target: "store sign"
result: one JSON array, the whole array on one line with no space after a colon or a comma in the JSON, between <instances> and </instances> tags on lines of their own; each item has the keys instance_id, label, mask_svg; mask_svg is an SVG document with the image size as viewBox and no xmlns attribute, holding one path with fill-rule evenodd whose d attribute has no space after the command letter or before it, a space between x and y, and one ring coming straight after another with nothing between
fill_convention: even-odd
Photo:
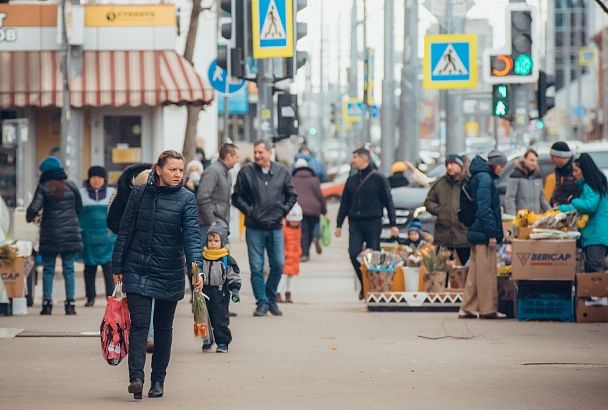
<instances>
[{"instance_id":1,"label":"store sign","mask_svg":"<svg viewBox=\"0 0 608 410\"><path fill-rule=\"evenodd\" d=\"M90 27L105 27L128 26L176 26L176 18L175 7L169 4L163 5L94 5L88 4L86 7L85 26Z\"/></svg>"},{"instance_id":2,"label":"store sign","mask_svg":"<svg viewBox=\"0 0 608 410\"><path fill-rule=\"evenodd\" d=\"M17 30L14 28L4 27L4 21L8 15L7 13L0 13L0 43L7 42L15 42L17 39Z\"/></svg>"}]
</instances>

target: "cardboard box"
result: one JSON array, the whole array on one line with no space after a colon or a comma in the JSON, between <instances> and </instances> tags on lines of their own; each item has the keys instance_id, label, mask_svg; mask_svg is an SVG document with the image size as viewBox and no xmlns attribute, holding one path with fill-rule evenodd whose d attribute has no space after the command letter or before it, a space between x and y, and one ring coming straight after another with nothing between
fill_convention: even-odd
<instances>
[{"instance_id":1,"label":"cardboard box","mask_svg":"<svg viewBox=\"0 0 608 410\"><path fill-rule=\"evenodd\" d=\"M576 293L577 297L599 297L608 296L608 272L600 272L596 273L580 273L576 275Z\"/></svg>"},{"instance_id":2,"label":"cardboard box","mask_svg":"<svg viewBox=\"0 0 608 410\"><path fill-rule=\"evenodd\" d=\"M33 261L31 257L17 257L12 264L4 265L0 265L0 276L6 289L8 298L15 298L24 297L27 277L33 265Z\"/></svg>"},{"instance_id":3,"label":"cardboard box","mask_svg":"<svg viewBox=\"0 0 608 410\"><path fill-rule=\"evenodd\" d=\"M595 298L577 298L576 309L576 322L608 322L608 295L607 297Z\"/></svg>"},{"instance_id":4,"label":"cardboard box","mask_svg":"<svg viewBox=\"0 0 608 410\"><path fill-rule=\"evenodd\" d=\"M533 228L527 227L518 227L520 228L516 228L516 235L515 235L517 239L529 239L529 236L532 231Z\"/></svg>"},{"instance_id":5,"label":"cardboard box","mask_svg":"<svg viewBox=\"0 0 608 410\"><path fill-rule=\"evenodd\" d=\"M558 280L573 281L575 278L576 266L576 247L575 240L526 240L514 239L512 245L512 280Z\"/></svg>"}]
</instances>

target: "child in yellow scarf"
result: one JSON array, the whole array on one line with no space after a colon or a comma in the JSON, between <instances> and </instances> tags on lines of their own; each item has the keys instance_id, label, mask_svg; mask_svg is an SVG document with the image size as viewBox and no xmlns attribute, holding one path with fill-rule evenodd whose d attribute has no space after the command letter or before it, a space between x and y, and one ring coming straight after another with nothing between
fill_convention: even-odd
<instances>
[{"instance_id":1,"label":"child in yellow scarf","mask_svg":"<svg viewBox=\"0 0 608 410\"><path fill-rule=\"evenodd\" d=\"M209 229L206 240L206 244L203 249L203 264L201 273L204 279L203 293L208 297L206 302L215 341L217 345L216 353L227 353L232 337L229 327L229 313L228 308L231 294L232 301L236 303L240 301L239 293L241 285L240 270L237 263L230 255L228 250L225 246L226 242L226 231L220 227L214 226ZM211 350L213 343L209 343L202 346L203 351L207 352Z\"/></svg>"}]
</instances>

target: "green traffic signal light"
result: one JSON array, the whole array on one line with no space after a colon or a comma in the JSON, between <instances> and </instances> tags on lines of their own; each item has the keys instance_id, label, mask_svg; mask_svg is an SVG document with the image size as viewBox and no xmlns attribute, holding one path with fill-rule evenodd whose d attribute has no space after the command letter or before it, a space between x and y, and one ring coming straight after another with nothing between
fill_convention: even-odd
<instances>
[{"instance_id":1,"label":"green traffic signal light","mask_svg":"<svg viewBox=\"0 0 608 410\"><path fill-rule=\"evenodd\" d=\"M505 85L498 85L496 89L497 97L500 98L507 98L507 86Z\"/></svg>"},{"instance_id":2,"label":"green traffic signal light","mask_svg":"<svg viewBox=\"0 0 608 410\"><path fill-rule=\"evenodd\" d=\"M495 104L494 111L494 115L500 117L505 117L507 113L508 107L504 101L500 100Z\"/></svg>"},{"instance_id":3,"label":"green traffic signal light","mask_svg":"<svg viewBox=\"0 0 608 410\"><path fill-rule=\"evenodd\" d=\"M525 54L520 54L515 61L514 68L514 74L519 75L525 76L531 74L533 64L532 59L529 55Z\"/></svg>"},{"instance_id":4,"label":"green traffic signal light","mask_svg":"<svg viewBox=\"0 0 608 410\"><path fill-rule=\"evenodd\" d=\"M316 128L312 127L308 130L309 135L314 136L318 133L317 132Z\"/></svg>"}]
</instances>

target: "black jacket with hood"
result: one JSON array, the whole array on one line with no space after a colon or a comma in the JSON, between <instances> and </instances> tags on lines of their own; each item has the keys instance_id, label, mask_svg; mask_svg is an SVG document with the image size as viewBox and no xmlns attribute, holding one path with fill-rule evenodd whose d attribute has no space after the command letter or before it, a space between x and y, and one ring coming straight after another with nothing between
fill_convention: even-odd
<instances>
[{"instance_id":1,"label":"black jacket with hood","mask_svg":"<svg viewBox=\"0 0 608 410\"><path fill-rule=\"evenodd\" d=\"M258 165L253 162L245 165L239 172L232 197L232 204L245 215L245 225L250 228L264 230L277 230L282 228L282 220L297 201L297 196L288 168L278 163L272 162L268 173L264 173Z\"/></svg>"},{"instance_id":2,"label":"black jacket with hood","mask_svg":"<svg viewBox=\"0 0 608 410\"><path fill-rule=\"evenodd\" d=\"M371 162L368 167L347 178L337 218L337 227L340 229L347 215L350 222L359 220L378 219L382 218L383 214L383 209L386 208L391 226L396 226L395 212L390 187L386 177L375 169Z\"/></svg>"},{"instance_id":3,"label":"black jacket with hood","mask_svg":"<svg viewBox=\"0 0 608 410\"><path fill-rule=\"evenodd\" d=\"M41 176L32 201L26 211L26 221L32 223L41 210L43 212L40 225L40 253L52 255L67 252L80 252L83 248L79 226L78 215L82 209L82 201L79 190L73 182L68 180L63 169L52 169L44 172Z\"/></svg>"},{"instance_id":4,"label":"black jacket with hood","mask_svg":"<svg viewBox=\"0 0 608 410\"><path fill-rule=\"evenodd\" d=\"M185 285L184 266L190 267L192 262L196 262L200 268L202 264L201 250L202 244L197 215L197 207L194 194L180 184L179 186L158 186L158 177L155 172L151 172L146 185L134 186L128 201L113 252L112 268L115 274L122 273L125 292L168 301L177 301L183 298Z\"/></svg>"},{"instance_id":5,"label":"black jacket with hood","mask_svg":"<svg viewBox=\"0 0 608 410\"><path fill-rule=\"evenodd\" d=\"M496 238L497 243L502 242L503 238L502 222L499 193L495 185L495 181L498 177L492 173L486 160L478 155L472 160L470 167L471 178L469 182L469 186L476 203L476 215L474 223L469 229L467 235L467 239L472 245L484 244L488 244L490 238Z\"/></svg>"}]
</instances>

